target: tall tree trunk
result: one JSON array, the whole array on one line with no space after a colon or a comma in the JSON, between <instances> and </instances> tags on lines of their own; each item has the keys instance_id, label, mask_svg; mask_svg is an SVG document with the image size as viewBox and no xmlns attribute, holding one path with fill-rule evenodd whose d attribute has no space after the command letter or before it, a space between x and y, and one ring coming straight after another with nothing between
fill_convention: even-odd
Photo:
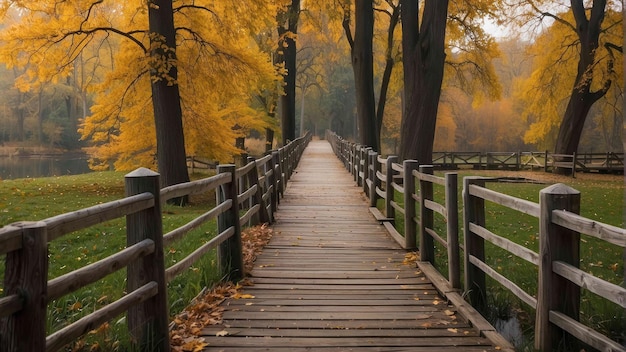
<instances>
[{"instance_id":1,"label":"tall tree trunk","mask_svg":"<svg viewBox=\"0 0 626 352\"><path fill-rule=\"evenodd\" d=\"M38 94L38 103L37 123L38 121L37 128L37 141L41 146L43 143L43 122L45 118L45 110L43 106L43 96L44 92L43 87L40 87Z\"/></svg>"},{"instance_id":2,"label":"tall tree trunk","mask_svg":"<svg viewBox=\"0 0 626 352\"><path fill-rule=\"evenodd\" d=\"M600 90L592 92L591 88L596 49L599 45L599 37L606 7L606 0L594 0L591 13L588 20L583 0L571 0L571 7L576 23L576 29L580 42L580 50L577 75L567 107L559 129L555 147L555 154L572 154L577 151L586 118L593 104L605 95L612 82L608 79ZM567 170L556 170L564 173Z\"/></svg>"},{"instance_id":3,"label":"tall tree trunk","mask_svg":"<svg viewBox=\"0 0 626 352\"><path fill-rule=\"evenodd\" d=\"M296 42L294 36L297 32L297 26L299 18L300 8L300 0L292 0L286 12L282 12L278 14L279 51L279 62L283 62L287 73L284 77L285 88L285 94L280 96L279 103L283 145L296 138L295 124L296 116L296 65L297 51Z\"/></svg>"},{"instance_id":4,"label":"tall tree trunk","mask_svg":"<svg viewBox=\"0 0 626 352\"><path fill-rule=\"evenodd\" d=\"M384 113L386 105L387 94L395 62L393 58L393 54L394 32L399 20L400 15L399 6L393 8L390 18L390 22L387 34L386 63L382 78L378 102L378 106L376 112L378 139L380 142L380 134L381 134L384 117Z\"/></svg>"},{"instance_id":5,"label":"tall tree trunk","mask_svg":"<svg viewBox=\"0 0 626 352\"><path fill-rule=\"evenodd\" d=\"M151 72L152 101L154 109L154 115L156 130L158 171L161 176L161 187L190 181L186 164L186 157L180 100L179 86L177 82L176 47L172 0L149 0L149 21L152 55L156 60L156 64L165 67L165 73L159 73L158 67L154 67Z\"/></svg>"},{"instance_id":6,"label":"tall tree trunk","mask_svg":"<svg viewBox=\"0 0 626 352\"><path fill-rule=\"evenodd\" d=\"M436 121L443 77L445 54L445 33L447 14L448 0L426 0L421 27L419 27L419 11L418 2L410 0L401 0L401 6L403 41L404 84L406 101L401 126L401 135L400 156L402 160L411 159L417 160L422 164L430 164L432 160L432 153L435 134Z\"/></svg>"},{"instance_id":7,"label":"tall tree trunk","mask_svg":"<svg viewBox=\"0 0 626 352\"><path fill-rule=\"evenodd\" d=\"M355 3L355 27L354 42L351 55L355 81L357 114L358 137L359 143L372 147L375 151L380 151L378 124L376 117L373 77L373 33L374 21L373 4L372 0L357 0Z\"/></svg>"}]
</instances>

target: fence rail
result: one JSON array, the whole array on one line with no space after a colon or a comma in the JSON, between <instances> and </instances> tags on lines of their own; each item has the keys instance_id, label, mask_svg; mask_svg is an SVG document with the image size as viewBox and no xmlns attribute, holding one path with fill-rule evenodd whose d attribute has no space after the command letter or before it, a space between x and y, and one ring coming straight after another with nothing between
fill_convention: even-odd
<instances>
[{"instance_id":1,"label":"fence rail","mask_svg":"<svg viewBox=\"0 0 626 352\"><path fill-rule=\"evenodd\" d=\"M573 178L577 172L601 172L624 173L624 153L616 153L612 152L600 153L553 154L546 151L544 152L433 152L433 159L432 164L436 169L451 170L466 168L489 170L499 169L506 170L542 169L546 172L551 172L558 168L568 170Z\"/></svg>"},{"instance_id":2,"label":"fence rail","mask_svg":"<svg viewBox=\"0 0 626 352\"><path fill-rule=\"evenodd\" d=\"M420 267L431 269L434 262L433 240L447 248L449 271L437 288L449 292L462 287L458 278L462 268L464 273L463 289L471 304L480 309L486 305L486 276L491 277L536 311L535 348L544 351L550 351L565 338L566 332L597 350L626 351L626 347L579 322L581 287L626 309L626 288L613 284L579 269L581 233L626 249L626 230L579 216L580 192L562 184L552 185L540 191L539 204L486 189L486 184L497 179L481 177L464 177L463 182L463 199L457 200L456 173L446 173L444 178L432 176L433 165L417 165L416 161L406 160L400 165L396 156L384 158L364 147L347 141L332 132L327 132L326 136L338 157L353 175L358 185L370 185L364 189L372 207L377 206L380 199L383 203L384 214L375 207L371 211L391 231L392 235L404 248L420 248ZM531 250L487 229L485 205L487 201L539 219L539 253ZM485 240L538 267L537 297L527 292L486 263ZM433 211L441 214L445 223L446 235L437 234L433 227ZM445 188L445 204L436 203L432 197L434 185ZM459 244L457 215L462 206L464 243ZM404 221L404 234L400 234L392 224L397 220ZM457 261L461 249L463 253L463 268ZM463 162L467 163L476 156L465 155ZM402 206L395 201L396 195L403 198ZM513 156L506 156L502 161L511 160ZM371 157L363 159L366 150Z\"/></svg>"},{"instance_id":3,"label":"fence rail","mask_svg":"<svg viewBox=\"0 0 626 352\"><path fill-rule=\"evenodd\" d=\"M18 351L56 351L105 322L126 312L129 332L139 346L148 350L169 351L169 320L166 284L210 251L217 248L224 279L239 280L243 274L243 263L241 249L241 228L242 224L271 223L285 185L312 135L308 134L258 160L248 157L248 163L238 169L233 165L217 165L218 175L200 180L159 189L159 175L147 169L139 169L125 176L126 198L38 221L16 223L0 228L0 255L6 255L4 297L0 298L0 350L9 352ZM48 281L48 243L69 233L124 216L126 220L127 247L106 258ZM47 336L45 326L49 301L60 298L125 268L127 272L126 294L121 298ZM216 190L217 205L188 223L164 235L161 222L161 206L170 199L206 192ZM218 218L218 235L169 268L164 265L164 246L183 239L188 232L209 221Z\"/></svg>"}]
</instances>

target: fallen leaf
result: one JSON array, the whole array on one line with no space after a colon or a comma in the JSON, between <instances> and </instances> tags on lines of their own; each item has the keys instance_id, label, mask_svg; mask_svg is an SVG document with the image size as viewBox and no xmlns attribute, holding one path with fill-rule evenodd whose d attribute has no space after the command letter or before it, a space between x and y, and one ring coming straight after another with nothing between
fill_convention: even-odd
<instances>
[{"instance_id":1,"label":"fallen leaf","mask_svg":"<svg viewBox=\"0 0 626 352\"><path fill-rule=\"evenodd\" d=\"M450 310L445 310L444 313L445 314L448 316L451 316L455 314L456 313Z\"/></svg>"},{"instance_id":2,"label":"fallen leaf","mask_svg":"<svg viewBox=\"0 0 626 352\"><path fill-rule=\"evenodd\" d=\"M454 328L448 328L447 331L454 333L458 333L458 329Z\"/></svg>"},{"instance_id":3,"label":"fallen leaf","mask_svg":"<svg viewBox=\"0 0 626 352\"><path fill-rule=\"evenodd\" d=\"M216 335L218 337L223 337L229 335L228 331L224 330L217 332Z\"/></svg>"}]
</instances>

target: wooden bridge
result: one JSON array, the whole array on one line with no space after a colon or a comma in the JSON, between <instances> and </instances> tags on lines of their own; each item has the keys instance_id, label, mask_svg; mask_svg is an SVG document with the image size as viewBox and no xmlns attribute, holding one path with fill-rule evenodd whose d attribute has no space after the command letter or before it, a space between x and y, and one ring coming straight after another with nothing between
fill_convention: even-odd
<instances>
[{"instance_id":1,"label":"wooden bridge","mask_svg":"<svg viewBox=\"0 0 626 352\"><path fill-rule=\"evenodd\" d=\"M415 255L402 249L371 214L361 188L357 187L326 141L314 141L309 144L286 190L273 226L275 235L258 259L251 275L251 286L245 288L240 296L250 298L226 300L223 324L202 331L211 351L302 351L306 350L403 351L492 351L512 348L481 316L457 297L455 306L437 290L425 272L416 266Z\"/></svg>"},{"instance_id":2,"label":"wooden bridge","mask_svg":"<svg viewBox=\"0 0 626 352\"><path fill-rule=\"evenodd\" d=\"M538 203L500 193L485 187L492 178L464 177L462 200L456 198L459 190L455 172L436 177L431 166L390 156L382 158L375 152L329 133L326 141L312 142L309 134L243 166L219 165L216 176L159 189L159 174L142 168L125 176L127 197L38 221L13 223L0 229L0 256L5 256L4 296L0 297L0 351L58 351L98 327L125 314L131 343L156 351L169 351L168 284L204 257L217 254L215 272L227 280L240 280L243 272L241 226L253 223L273 223L275 234L251 272L250 284L237 299L226 300L222 324L202 330L210 351L352 350L397 351L480 351L513 349L468 302L483 308L493 279L535 311L535 349L551 352L560 342L573 339L599 350L626 351L623 338L612 339L579 320L582 289L626 310L626 288L579 269L581 236L621 249L626 248L626 230L578 215L581 193L560 183L540 190ZM124 216L127 246L107 257L49 280L47 244L64 236ZM125 294L53 332L45 330L49 304L121 270L126 270ZM539 231L539 248L537 252L492 231L499 219L486 219L485 203L491 203L533 217ZM161 206L171 198L210 193L218 195L216 205L187 223L164 234ZM537 292L526 292L486 261L486 241L537 268ZM217 227L217 234L171 266L166 265L167 248L201 226ZM446 250L448 274L445 278L433 267L435 242ZM459 239L457 214L463 213L463 241ZM395 229L404 222L403 235ZM433 187L438 187L439 196L434 198ZM410 250L420 247L419 257Z\"/></svg>"}]
</instances>

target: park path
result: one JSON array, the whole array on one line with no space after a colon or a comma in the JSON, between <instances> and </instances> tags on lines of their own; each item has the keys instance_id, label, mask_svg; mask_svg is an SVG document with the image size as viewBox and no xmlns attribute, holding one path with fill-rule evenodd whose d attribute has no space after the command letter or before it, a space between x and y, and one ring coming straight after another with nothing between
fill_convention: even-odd
<instances>
[{"instance_id":1,"label":"park path","mask_svg":"<svg viewBox=\"0 0 626 352\"><path fill-rule=\"evenodd\" d=\"M249 278L251 285L243 288L237 299L229 298L224 303L223 324L205 329L203 333L207 346L206 351L491 351L506 350L484 336L483 332L471 324L456 306L450 305L412 260L412 254L400 248L368 210L368 201L334 155L327 141L312 141L306 150L281 199L273 228L274 236L258 258Z\"/></svg>"}]
</instances>

